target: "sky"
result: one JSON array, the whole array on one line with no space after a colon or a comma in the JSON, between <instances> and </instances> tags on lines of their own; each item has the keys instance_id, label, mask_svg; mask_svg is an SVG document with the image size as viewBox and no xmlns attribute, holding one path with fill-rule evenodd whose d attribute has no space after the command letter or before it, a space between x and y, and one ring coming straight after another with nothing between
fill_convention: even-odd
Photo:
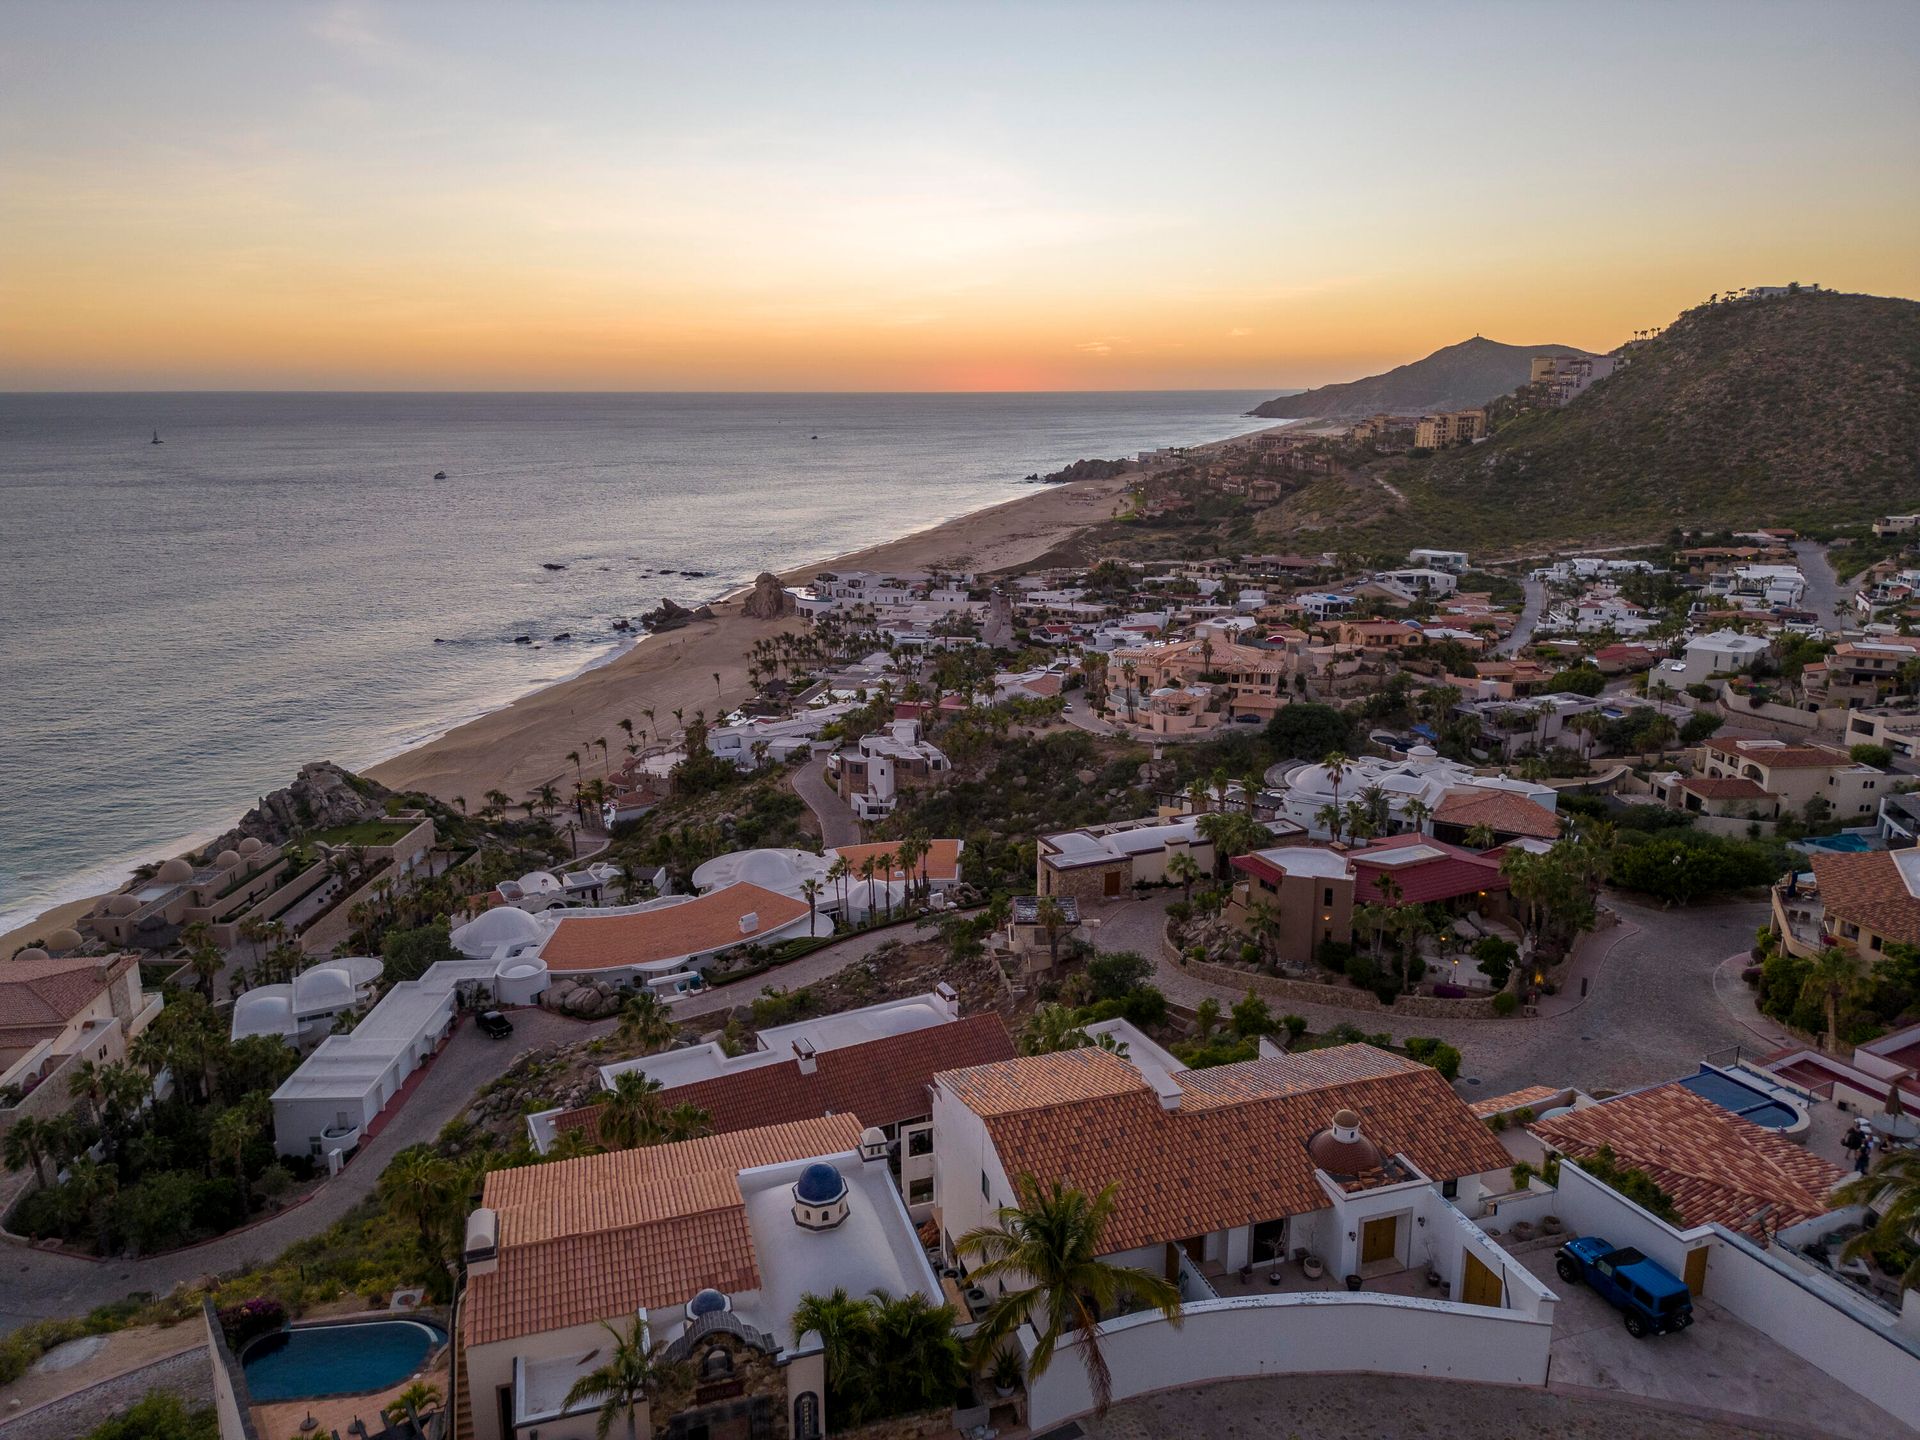
<instances>
[{"instance_id":1,"label":"sky","mask_svg":"<svg viewBox=\"0 0 1920 1440\"><path fill-rule=\"evenodd\" d=\"M1470 336L1607 349L1717 290L1795 280L1881 294L1920 293L1920 3L1307 3L745 4L125 3L7 1L0 36L0 389L1016 390L1301 387L1370 373Z\"/></svg>"}]
</instances>

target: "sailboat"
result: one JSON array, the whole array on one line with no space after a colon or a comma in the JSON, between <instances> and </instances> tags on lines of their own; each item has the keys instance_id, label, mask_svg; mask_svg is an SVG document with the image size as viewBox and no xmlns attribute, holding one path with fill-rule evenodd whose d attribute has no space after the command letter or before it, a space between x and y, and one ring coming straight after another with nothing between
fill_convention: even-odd
<instances>
[{"instance_id":1,"label":"sailboat","mask_svg":"<svg viewBox=\"0 0 1920 1440\"><path fill-rule=\"evenodd\" d=\"M155 429L150 443L154 445L159 445L164 443L158 433L157 429Z\"/></svg>"}]
</instances>

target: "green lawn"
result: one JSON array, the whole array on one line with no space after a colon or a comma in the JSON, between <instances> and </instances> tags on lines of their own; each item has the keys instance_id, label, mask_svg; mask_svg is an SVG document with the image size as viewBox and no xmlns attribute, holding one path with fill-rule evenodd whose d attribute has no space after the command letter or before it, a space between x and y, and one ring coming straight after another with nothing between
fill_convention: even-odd
<instances>
[{"instance_id":1,"label":"green lawn","mask_svg":"<svg viewBox=\"0 0 1920 1440\"><path fill-rule=\"evenodd\" d=\"M413 822L389 820L377 820L333 827L316 832L312 838L319 842L332 846L356 845L370 847L390 845L404 837L413 827Z\"/></svg>"}]
</instances>

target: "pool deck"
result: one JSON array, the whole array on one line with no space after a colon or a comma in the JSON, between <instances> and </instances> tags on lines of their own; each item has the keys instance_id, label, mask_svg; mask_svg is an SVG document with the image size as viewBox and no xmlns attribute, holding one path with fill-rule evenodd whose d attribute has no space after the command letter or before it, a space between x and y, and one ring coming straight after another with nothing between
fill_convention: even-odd
<instances>
[{"instance_id":1,"label":"pool deck","mask_svg":"<svg viewBox=\"0 0 1920 1440\"><path fill-rule=\"evenodd\" d=\"M382 1391L361 1395L311 1400L295 1400L253 1405L251 1412L257 1432L267 1440L300 1435L305 1419L310 1413L318 1423L316 1435L348 1435L355 1419L363 1420L367 1433L377 1435L384 1427L380 1410L418 1379L436 1387L444 1398L448 1389L448 1369L445 1354L422 1371Z\"/></svg>"}]
</instances>

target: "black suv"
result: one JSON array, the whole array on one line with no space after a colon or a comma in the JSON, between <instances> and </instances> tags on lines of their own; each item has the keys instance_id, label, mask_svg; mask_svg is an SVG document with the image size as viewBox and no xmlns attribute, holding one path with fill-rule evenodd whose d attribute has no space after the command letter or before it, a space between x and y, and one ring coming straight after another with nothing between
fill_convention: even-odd
<instances>
[{"instance_id":1,"label":"black suv","mask_svg":"<svg viewBox=\"0 0 1920 1440\"><path fill-rule=\"evenodd\" d=\"M479 1029L484 1033L495 1039L509 1038L513 1032L513 1026L510 1020L502 1013L496 1010L490 1010L480 1014L476 1022Z\"/></svg>"}]
</instances>

